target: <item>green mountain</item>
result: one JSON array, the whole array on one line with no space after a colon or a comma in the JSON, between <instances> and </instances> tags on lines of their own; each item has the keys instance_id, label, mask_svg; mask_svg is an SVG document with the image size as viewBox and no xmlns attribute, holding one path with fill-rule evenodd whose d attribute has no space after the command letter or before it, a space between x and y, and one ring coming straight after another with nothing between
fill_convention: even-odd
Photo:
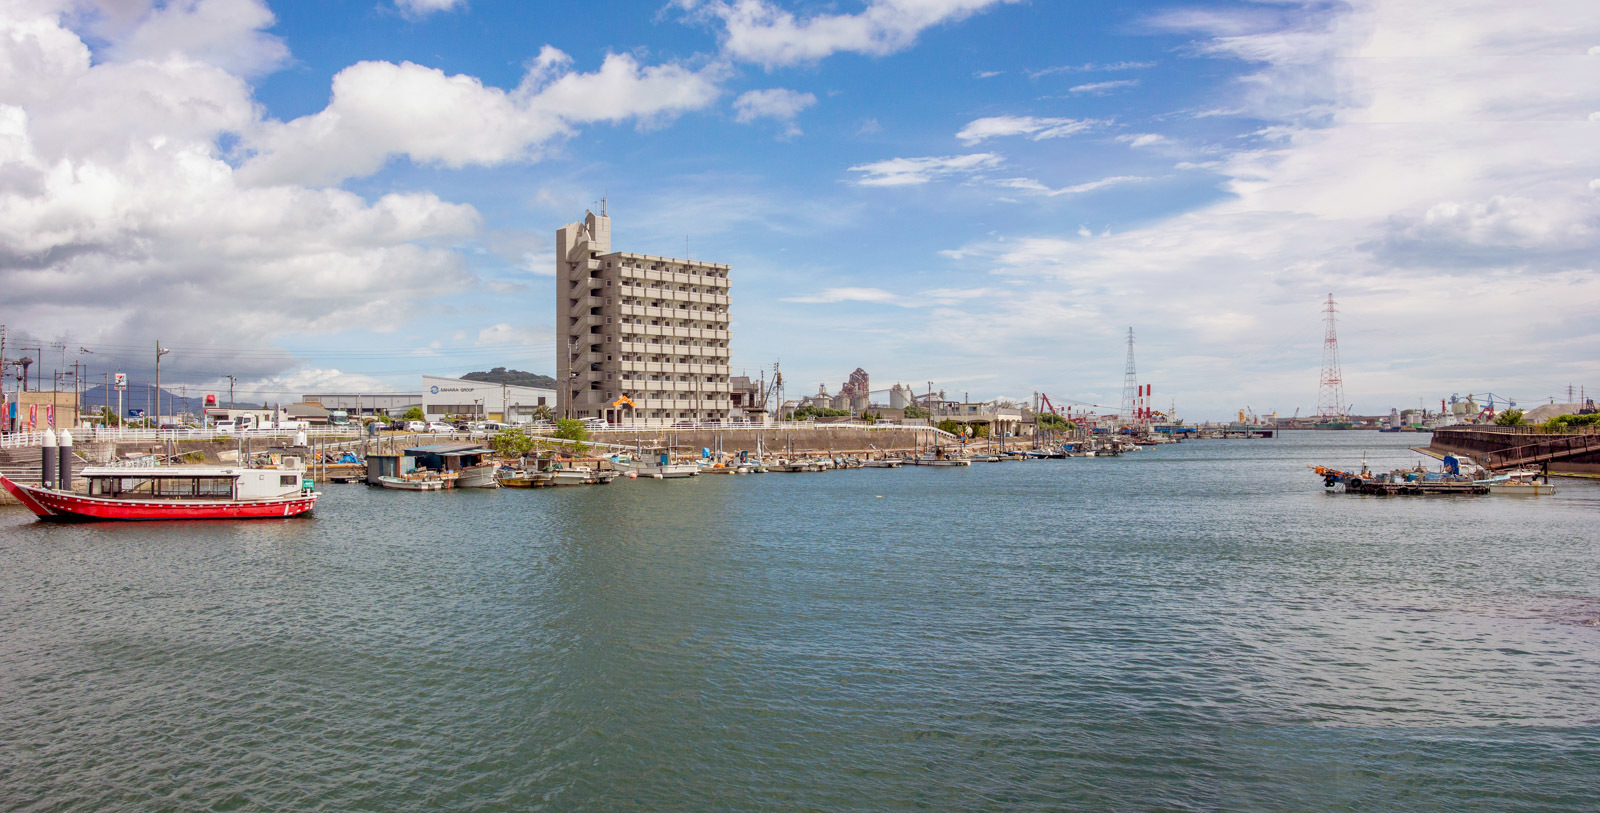
<instances>
[{"instance_id":1,"label":"green mountain","mask_svg":"<svg viewBox=\"0 0 1600 813\"><path fill-rule=\"evenodd\" d=\"M496 367L486 372L470 372L460 377L465 380L549 389L555 389L557 382L553 377L544 375L515 370L509 370L504 367Z\"/></svg>"}]
</instances>

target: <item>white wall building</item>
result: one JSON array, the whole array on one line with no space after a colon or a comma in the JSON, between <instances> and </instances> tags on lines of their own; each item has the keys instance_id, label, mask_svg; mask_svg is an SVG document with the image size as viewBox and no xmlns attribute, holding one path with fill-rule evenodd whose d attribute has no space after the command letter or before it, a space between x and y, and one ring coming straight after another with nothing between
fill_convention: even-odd
<instances>
[{"instance_id":1,"label":"white wall building","mask_svg":"<svg viewBox=\"0 0 1600 813\"><path fill-rule=\"evenodd\" d=\"M610 219L590 212L583 221L564 225L556 235L556 306L559 407L561 417L602 418L610 422L666 423L681 420L728 420L732 409L730 365L729 265L612 251Z\"/></svg>"},{"instance_id":2,"label":"white wall building","mask_svg":"<svg viewBox=\"0 0 1600 813\"><path fill-rule=\"evenodd\" d=\"M428 420L436 420L458 415L479 419L513 422L531 420L538 405L556 408L557 394L555 390L431 376L422 376L422 407Z\"/></svg>"}]
</instances>

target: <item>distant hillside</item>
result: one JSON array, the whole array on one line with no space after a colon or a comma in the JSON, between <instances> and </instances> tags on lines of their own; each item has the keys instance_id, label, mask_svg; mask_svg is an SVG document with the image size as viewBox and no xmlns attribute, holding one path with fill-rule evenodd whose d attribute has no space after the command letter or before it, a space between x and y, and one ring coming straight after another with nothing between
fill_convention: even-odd
<instances>
[{"instance_id":1,"label":"distant hillside","mask_svg":"<svg viewBox=\"0 0 1600 813\"><path fill-rule=\"evenodd\" d=\"M471 372L460 377L465 380L548 389L555 389L557 382L553 377L544 375L515 370L508 370L504 367L496 367L487 372Z\"/></svg>"}]
</instances>

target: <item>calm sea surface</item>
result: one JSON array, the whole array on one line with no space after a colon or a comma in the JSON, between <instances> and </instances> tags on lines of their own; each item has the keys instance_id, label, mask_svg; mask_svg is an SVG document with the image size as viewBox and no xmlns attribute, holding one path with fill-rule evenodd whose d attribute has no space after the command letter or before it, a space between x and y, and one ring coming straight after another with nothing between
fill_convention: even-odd
<instances>
[{"instance_id":1,"label":"calm sea surface","mask_svg":"<svg viewBox=\"0 0 1600 813\"><path fill-rule=\"evenodd\" d=\"M1600 483L1560 479L1555 497L1381 498L1326 494L1304 462L1410 464L1423 435L1299 433L1278 440L1189 442L1109 459L631 482L558 490L415 494L329 484L313 519L229 524L42 525L18 510L0 510L0 808L28 810L266 809L621 810L696 809L1221 809L1596 810L1600 789Z\"/></svg>"}]
</instances>

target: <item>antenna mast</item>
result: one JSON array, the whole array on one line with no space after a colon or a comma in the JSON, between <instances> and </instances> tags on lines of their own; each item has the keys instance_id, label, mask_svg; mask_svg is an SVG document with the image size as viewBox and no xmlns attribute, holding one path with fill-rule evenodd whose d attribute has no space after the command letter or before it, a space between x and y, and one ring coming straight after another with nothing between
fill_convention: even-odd
<instances>
[{"instance_id":1,"label":"antenna mast","mask_svg":"<svg viewBox=\"0 0 1600 813\"><path fill-rule=\"evenodd\" d=\"M1335 322L1337 310L1335 300L1330 292L1325 304L1325 332L1324 347L1317 416L1320 418L1332 420L1344 417L1346 409L1343 399L1342 384L1342 376Z\"/></svg>"},{"instance_id":2,"label":"antenna mast","mask_svg":"<svg viewBox=\"0 0 1600 813\"><path fill-rule=\"evenodd\" d=\"M1131 424L1135 421L1136 402L1139 396L1135 364L1134 345L1134 331L1131 326L1128 330L1127 341L1128 349L1126 362L1125 377L1120 413L1124 422Z\"/></svg>"}]
</instances>

